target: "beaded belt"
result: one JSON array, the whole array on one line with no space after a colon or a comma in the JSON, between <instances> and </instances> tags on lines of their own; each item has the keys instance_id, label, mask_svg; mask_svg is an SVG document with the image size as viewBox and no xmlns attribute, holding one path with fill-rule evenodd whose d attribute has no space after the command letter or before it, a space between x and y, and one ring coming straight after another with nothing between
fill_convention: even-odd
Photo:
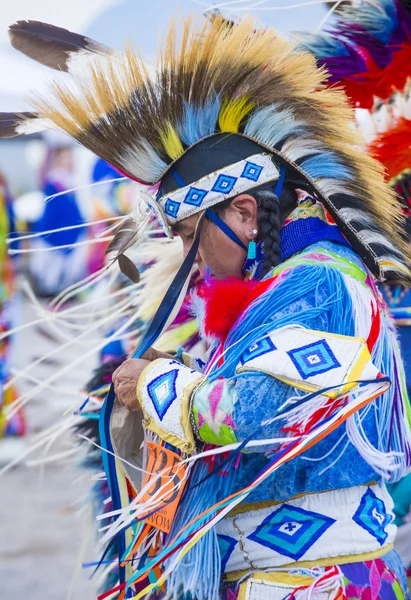
<instances>
[{"instance_id":1,"label":"beaded belt","mask_svg":"<svg viewBox=\"0 0 411 600\"><path fill-rule=\"evenodd\" d=\"M297 562L318 561L330 558L359 555L380 550L393 543L396 531L392 509L393 502L385 486L372 485L355 487L307 495L279 504L239 514L225 519L218 524L217 529L222 562L222 572L229 573L235 571L254 570L279 567Z\"/></svg>"}]
</instances>

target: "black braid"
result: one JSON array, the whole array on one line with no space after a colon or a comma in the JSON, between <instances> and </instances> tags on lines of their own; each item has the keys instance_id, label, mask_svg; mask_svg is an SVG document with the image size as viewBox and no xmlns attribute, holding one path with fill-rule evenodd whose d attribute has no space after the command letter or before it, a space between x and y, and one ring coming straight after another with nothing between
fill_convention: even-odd
<instances>
[{"instance_id":1,"label":"black braid","mask_svg":"<svg viewBox=\"0 0 411 600\"><path fill-rule=\"evenodd\" d=\"M256 198L258 209L257 219L258 229L258 234L257 239L263 242L264 262L262 273L263 277L279 263L280 255L280 232L282 224L285 219L297 204L297 196L294 185L288 181L283 190L279 199L274 192L266 187L251 194Z\"/></svg>"},{"instance_id":2,"label":"black braid","mask_svg":"<svg viewBox=\"0 0 411 600\"><path fill-rule=\"evenodd\" d=\"M287 177L281 194L279 199L273 190L273 183L265 184L247 192L256 199L258 208L257 220L258 232L256 239L263 242L264 262L262 273L263 276L270 272L279 262L280 256L280 233L281 227L284 221L297 204L297 196L296 189L305 189L312 193L311 187L306 180L295 177L293 178ZM232 198L215 206L214 209L216 213L221 215L231 202Z\"/></svg>"},{"instance_id":3,"label":"black braid","mask_svg":"<svg viewBox=\"0 0 411 600\"><path fill-rule=\"evenodd\" d=\"M264 262L262 275L266 275L272 268L278 264L280 256L280 237L281 219L280 202L278 197L271 191L257 191L254 195L258 205L257 221L258 231L257 239L263 242Z\"/></svg>"}]
</instances>

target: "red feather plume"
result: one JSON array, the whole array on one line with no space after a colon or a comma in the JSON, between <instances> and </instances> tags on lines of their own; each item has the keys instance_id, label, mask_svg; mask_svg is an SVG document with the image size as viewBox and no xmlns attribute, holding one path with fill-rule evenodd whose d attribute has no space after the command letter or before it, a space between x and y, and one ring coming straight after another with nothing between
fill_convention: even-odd
<instances>
[{"instance_id":1,"label":"red feather plume","mask_svg":"<svg viewBox=\"0 0 411 600\"><path fill-rule=\"evenodd\" d=\"M273 283L274 279L272 278L259 282L252 280L246 281L234 278L229 278L225 280L220 280L210 279L204 282L198 289L198 294L205 302L205 309L204 330L206 335L216 337L222 341L225 341L226 337L238 318L242 315L249 305L267 290Z\"/></svg>"},{"instance_id":2,"label":"red feather plume","mask_svg":"<svg viewBox=\"0 0 411 600\"><path fill-rule=\"evenodd\" d=\"M387 179L389 180L399 175L405 170L411 168L411 121L406 119L402 118L394 129L379 135L370 146L370 153L383 164L387 171Z\"/></svg>"}]
</instances>

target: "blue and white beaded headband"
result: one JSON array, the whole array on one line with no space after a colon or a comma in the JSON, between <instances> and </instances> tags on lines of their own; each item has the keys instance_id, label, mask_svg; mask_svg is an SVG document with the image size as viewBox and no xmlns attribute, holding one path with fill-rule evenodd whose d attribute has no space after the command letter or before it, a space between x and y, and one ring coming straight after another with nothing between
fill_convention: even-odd
<instances>
[{"instance_id":1,"label":"blue and white beaded headband","mask_svg":"<svg viewBox=\"0 0 411 600\"><path fill-rule=\"evenodd\" d=\"M278 168L273 162L271 157L268 153L254 154L247 158L210 173L191 184L181 187L156 199L148 194L143 194L144 199L159 221L168 237L173 238L172 229L174 224L190 216L249 190L269 182L278 180L280 174Z\"/></svg>"}]
</instances>

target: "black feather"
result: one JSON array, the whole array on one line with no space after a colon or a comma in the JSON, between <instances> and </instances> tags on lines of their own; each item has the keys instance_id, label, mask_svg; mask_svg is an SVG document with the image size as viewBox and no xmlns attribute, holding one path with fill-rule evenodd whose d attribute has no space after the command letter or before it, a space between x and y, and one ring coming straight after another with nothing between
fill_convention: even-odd
<instances>
[{"instance_id":1,"label":"black feather","mask_svg":"<svg viewBox=\"0 0 411 600\"><path fill-rule=\"evenodd\" d=\"M34 113L29 112L17 113L10 112L8 113L0 113L0 139L12 138L24 134L24 131L21 131L21 126L25 123L23 122L32 119L36 119L39 117Z\"/></svg>"},{"instance_id":2,"label":"black feather","mask_svg":"<svg viewBox=\"0 0 411 600\"><path fill-rule=\"evenodd\" d=\"M116 252L116 258L136 242L138 227L136 220L132 217L128 217L124 222L120 223L113 238L109 244L105 252L106 255L112 252Z\"/></svg>"},{"instance_id":3,"label":"black feather","mask_svg":"<svg viewBox=\"0 0 411 600\"><path fill-rule=\"evenodd\" d=\"M126 277L134 283L139 283L140 279L140 274L137 268L130 258L124 254L120 254L118 258L119 267L121 271Z\"/></svg>"},{"instance_id":4,"label":"black feather","mask_svg":"<svg viewBox=\"0 0 411 600\"><path fill-rule=\"evenodd\" d=\"M63 28L48 24L36 21L19 21L9 26L9 36L13 47L30 58L44 65L54 69L69 72L69 59L77 53L86 53L109 56L115 52L110 48L85 36L71 32Z\"/></svg>"},{"instance_id":5,"label":"black feather","mask_svg":"<svg viewBox=\"0 0 411 600\"><path fill-rule=\"evenodd\" d=\"M92 377L86 384L85 389L88 393L94 393L95 390L111 382L111 377L114 372L127 357L123 356L103 363L94 370Z\"/></svg>"}]
</instances>

